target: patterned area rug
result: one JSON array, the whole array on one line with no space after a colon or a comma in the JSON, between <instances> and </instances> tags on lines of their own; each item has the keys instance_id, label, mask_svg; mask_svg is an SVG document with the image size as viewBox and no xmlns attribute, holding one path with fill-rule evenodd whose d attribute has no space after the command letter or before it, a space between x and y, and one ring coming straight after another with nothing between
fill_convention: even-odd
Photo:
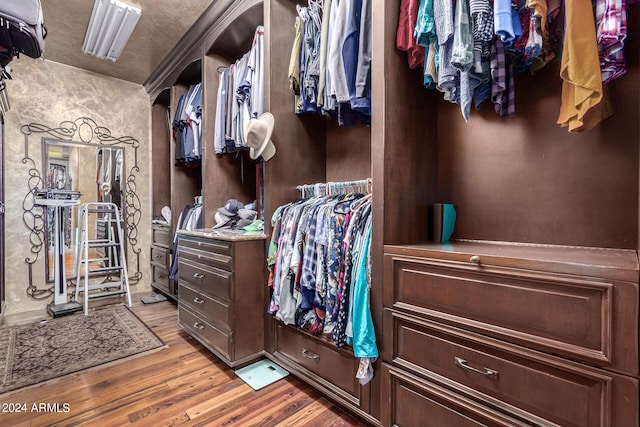
<instances>
[{"instance_id":1,"label":"patterned area rug","mask_svg":"<svg viewBox=\"0 0 640 427\"><path fill-rule=\"evenodd\" d=\"M24 387L151 350L163 346L163 342L125 306L114 306L92 311L86 317L81 313L48 320L44 322L20 326L0 327L0 393Z\"/></svg>"}]
</instances>

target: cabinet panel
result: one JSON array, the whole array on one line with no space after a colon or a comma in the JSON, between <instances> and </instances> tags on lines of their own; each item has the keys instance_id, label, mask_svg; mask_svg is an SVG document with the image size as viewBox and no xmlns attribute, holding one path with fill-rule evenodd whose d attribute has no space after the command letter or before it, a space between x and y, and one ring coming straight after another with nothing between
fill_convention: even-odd
<instances>
[{"instance_id":1,"label":"cabinet panel","mask_svg":"<svg viewBox=\"0 0 640 427\"><path fill-rule=\"evenodd\" d=\"M209 239L201 239L190 236L181 235L179 238L179 245L184 248L196 249L210 253L214 253L228 256L232 256L232 243L228 241Z\"/></svg>"},{"instance_id":2,"label":"cabinet panel","mask_svg":"<svg viewBox=\"0 0 640 427\"><path fill-rule=\"evenodd\" d=\"M284 356L291 361L302 366L333 384L357 399L360 398L360 383L355 377L358 367L358 361L354 357L352 353L348 353L346 349L340 350L336 348L330 348L328 343L324 343L314 337L310 337L298 332L293 328L277 322L276 327L276 352Z\"/></svg>"},{"instance_id":3,"label":"cabinet panel","mask_svg":"<svg viewBox=\"0 0 640 427\"><path fill-rule=\"evenodd\" d=\"M231 331L231 311L229 303L215 299L194 290L181 283L179 285L180 302L195 313L203 317L203 319L219 325Z\"/></svg>"},{"instance_id":4,"label":"cabinet panel","mask_svg":"<svg viewBox=\"0 0 640 427\"><path fill-rule=\"evenodd\" d=\"M616 425L611 422L613 413L622 419L633 419L633 413L637 408L637 381L599 369L559 359L438 323L398 313L386 309L384 315L384 330L393 332L393 341L385 344L385 360L421 375L450 380L488 396L553 423L565 426L585 426ZM629 404L628 399L636 404Z\"/></svg>"},{"instance_id":5,"label":"cabinet panel","mask_svg":"<svg viewBox=\"0 0 640 427\"><path fill-rule=\"evenodd\" d=\"M168 249L165 248L152 246L151 249L151 262L157 264L166 268L169 266Z\"/></svg>"},{"instance_id":6,"label":"cabinet panel","mask_svg":"<svg viewBox=\"0 0 640 427\"><path fill-rule=\"evenodd\" d=\"M169 249L170 238L169 237L169 227L160 226L154 225L152 229L152 243L158 246L162 246Z\"/></svg>"},{"instance_id":7,"label":"cabinet panel","mask_svg":"<svg viewBox=\"0 0 640 427\"><path fill-rule=\"evenodd\" d=\"M167 293L171 293L169 285L169 273L166 269L153 265L151 266L152 270L153 280L152 284L156 287L163 291Z\"/></svg>"},{"instance_id":8,"label":"cabinet panel","mask_svg":"<svg viewBox=\"0 0 640 427\"><path fill-rule=\"evenodd\" d=\"M383 297L385 306L413 312L435 319L441 319L472 330L551 353L560 354L601 366L611 366L634 375L638 369L636 340L638 328L637 305L632 298L638 299L637 286L628 283L556 274L548 274L510 268L462 265L444 260L412 258L386 254L385 259L385 279L388 286ZM613 319L611 314L615 311L619 314Z\"/></svg>"},{"instance_id":9,"label":"cabinet panel","mask_svg":"<svg viewBox=\"0 0 640 427\"><path fill-rule=\"evenodd\" d=\"M232 333L221 330L207 322L199 316L190 311L180 302L178 306L178 324L212 350L219 352L224 357L233 361L233 355L231 354L232 346Z\"/></svg>"},{"instance_id":10,"label":"cabinet panel","mask_svg":"<svg viewBox=\"0 0 640 427\"><path fill-rule=\"evenodd\" d=\"M231 271L234 271L233 258L230 256L212 252L207 252L204 250L197 250L189 248L183 245L181 240L178 247L179 259L184 260L189 260L195 263L206 265L210 267Z\"/></svg>"},{"instance_id":11,"label":"cabinet panel","mask_svg":"<svg viewBox=\"0 0 640 427\"><path fill-rule=\"evenodd\" d=\"M382 371L383 395L388 397L388 405L382 413L382 424L386 426L419 427L454 427L490 426L494 427L521 426L532 425L518 420L430 382L405 374L398 370L383 364Z\"/></svg>"},{"instance_id":12,"label":"cabinet panel","mask_svg":"<svg viewBox=\"0 0 640 427\"><path fill-rule=\"evenodd\" d=\"M180 282L189 283L196 291L215 297L219 297L229 301L232 300L233 278L233 273L223 270L198 264L193 264L183 259L181 251L178 261L178 273Z\"/></svg>"}]
</instances>

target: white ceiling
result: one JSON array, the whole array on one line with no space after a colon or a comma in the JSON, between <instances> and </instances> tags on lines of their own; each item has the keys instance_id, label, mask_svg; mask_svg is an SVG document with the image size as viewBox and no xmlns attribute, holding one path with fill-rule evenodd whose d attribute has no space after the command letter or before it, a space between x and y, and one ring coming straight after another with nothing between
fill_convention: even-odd
<instances>
[{"instance_id":1,"label":"white ceiling","mask_svg":"<svg viewBox=\"0 0 640 427\"><path fill-rule=\"evenodd\" d=\"M133 0L125 1L142 9L141 17L118 61L102 60L82 52L82 44L94 1L90 0L41 0L47 35L45 42L44 59L53 61L133 82L142 84L207 7L215 0ZM17 0L0 0L0 1L19 1Z\"/></svg>"}]
</instances>

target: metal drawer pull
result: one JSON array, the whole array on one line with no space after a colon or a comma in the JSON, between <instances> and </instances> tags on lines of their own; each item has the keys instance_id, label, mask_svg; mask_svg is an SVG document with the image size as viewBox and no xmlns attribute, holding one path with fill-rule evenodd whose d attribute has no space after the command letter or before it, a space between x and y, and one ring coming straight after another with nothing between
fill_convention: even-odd
<instances>
[{"instance_id":1,"label":"metal drawer pull","mask_svg":"<svg viewBox=\"0 0 640 427\"><path fill-rule=\"evenodd\" d=\"M476 264L480 264L480 256L476 255L474 255L470 257L469 261L472 263Z\"/></svg>"},{"instance_id":2,"label":"metal drawer pull","mask_svg":"<svg viewBox=\"0 0 640 427\"><path fill-rule=\"evenodd\" d=\"M205 277L205 275L198 273L194 273L193 276L195 278L201 279Z\"/></svg>"},{"instance_id":3,"label":"metal drawer pull","mask_svg":"<svg viewBox=\"0 0 640 427\"><path fill-rule=\"evenodd\" d=\"M303 356L310 359L318 361L320 360L320 356L316 354L310 353L309 352L307 349L303 348L302 349L301 351Z\"/></svg>"},{"instance_id":4,"label":"metal drawer pull","mask_svg":"<svg viewBox=\"0 0 640 427\"><path fill-rule=\"evenodd\" d=\"M466 360L458 357L454 357L454 361L456 365L465 369L472 372L486 376L490 378L497 379L498 375L498 371L493 370L485 367L480 370L470 366Z\"/></svg>"},{"instance_id":5,"label":"metal drawer pull","mask_svg":"<svg viewBox=\"0 0 640 427\"><path fill-rule=\"evenodd\" d=\"M197 298L199 297L194 297L194 301L193 302L197 304L203 304L205 301L201 299Z\"/></svg>"},{"instance_id":6,"label":"metal drawer pull","mask_svg":"<svg viewBox=\"0 0 640 427\"><path fill-rule=\"evenodd\" d=\"M194 322L194 328L198 329L199 330L203 330L206 328L203 325L196 322L195 324Z\"/></svg>"}]
</instances>

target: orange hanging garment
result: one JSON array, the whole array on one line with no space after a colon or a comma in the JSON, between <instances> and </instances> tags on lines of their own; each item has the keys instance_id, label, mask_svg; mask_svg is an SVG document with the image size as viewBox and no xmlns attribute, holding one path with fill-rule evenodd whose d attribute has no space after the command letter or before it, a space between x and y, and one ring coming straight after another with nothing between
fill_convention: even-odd
<instances>
[{"instance_id":1,"label":"orange hanging garment","mask_svg":"<svg viewBox=\"0 0 640 427\"><path fill-rule=\"evenodd\" d=\"M564 127L568 127L570 132L576 132L590 129L613 113L608 97L604 95L598 52L595 28L595 22L591 0L566 0L566 24L565 37L560 75L563 80L562 93L562 102L557 123Z\"/></svg>"}]
</instances>

